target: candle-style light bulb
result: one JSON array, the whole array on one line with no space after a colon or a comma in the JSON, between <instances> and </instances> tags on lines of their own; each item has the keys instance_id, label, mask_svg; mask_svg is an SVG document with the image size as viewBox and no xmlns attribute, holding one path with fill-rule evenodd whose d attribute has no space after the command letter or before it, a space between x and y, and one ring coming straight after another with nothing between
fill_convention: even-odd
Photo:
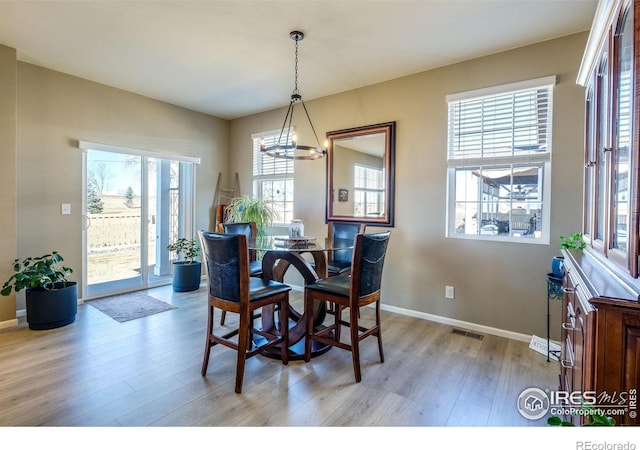
<instances>
[{"instance_id":1,"label":"candle-style light bulb","mask_svg":"<svg viewBox=\"0 0 640 450\"><path fill-rule=\"evenodd\" d=\"M265 143L264 138L261 138L260 141L260 149L263 150L265 149Z\"/></svg>"},{"instance_id":2,"label":"candle-style light bulb","mask_svg":"<svg viewBox=\"0 0 640 450\"><path fill-rule=\"evenodd\" d=\"M297 138L295 134L293 134L292 139L292 145L294 149L297 148Z\"/></svg>"}]
</instances>

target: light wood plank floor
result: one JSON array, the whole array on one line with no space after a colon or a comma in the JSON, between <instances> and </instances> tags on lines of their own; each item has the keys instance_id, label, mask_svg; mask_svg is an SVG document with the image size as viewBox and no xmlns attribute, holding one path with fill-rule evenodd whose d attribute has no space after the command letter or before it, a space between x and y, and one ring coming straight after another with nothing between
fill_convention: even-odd
<instances>
[{"instance_id":1,"label":"light wood plank floor","mask_svg":"<svg viewBox=\"0 0 640 450\"><path fill-rule=\"evenodd\" d=\"M242 395L234 394L235 351L219 346L213 348L207 377L200 376L206 320L206 288L203 284L197 292L173 293L170 286L148 290L150 295L175 305L177 309L121 324L89 305L80 305L76 323L55 330L31 331L24 323L17 329L0 331L0 426L418 426L546 426L546 418L532 422L521 417L516 408L516 399L522 390L529 387L556 389L559 369L556 362L547 363L545 356L528 349L529 344L489 335L480 340L451 333L453 327L383 311L383 335L386 363L379 363L375 338L369 338L362 343L363 381L354 383L350 353L335 348L308 363L294 361L285 367L278 361L259 356L248 360ZM302 296L300 292L292 292L293 304L300 305ZM363 321L372 318L373 310L365 308L362 312ZM229 315L228 323L233 324L236 318Z\"/></svg>"}]
</instances>

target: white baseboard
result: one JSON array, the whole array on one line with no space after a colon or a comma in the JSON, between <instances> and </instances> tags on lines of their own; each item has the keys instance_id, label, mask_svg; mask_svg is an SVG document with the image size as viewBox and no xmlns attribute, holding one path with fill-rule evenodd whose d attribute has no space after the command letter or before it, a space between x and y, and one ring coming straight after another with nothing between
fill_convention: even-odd
<instances>
[{"instance_id":1,"label":"white baseboard","mask_svg":"<svg viewBox=\"0 0 640 450\"><path fill-rule=\"evenodd\" d=\"M436 315L407 309L384 304L381 304L381 309L387 311L399 314L431 321L444 324L463 328L479 332L524 342L529 343L533 335L528 335L478 324ZM0 323L0 329L13 327L18 325L18 318ZM290 285L293 291L304 292L304 286ZM26 315L26 311L23 309L16 312L16 317L22 317ZM79 300L79 304L83 304L83 300Z\"/></svg>"},{"instance_id":2,"label":"white baseboard","mask_svg":"<svg viewBox=\"0 0 640 450\"><path fill-rule=\"evenodd\" d=\"M0 329L4 329L8 328L17 327L19 322L18 321L17 317L16 319L12 319L0 322Z\"/></svg>"},{"instance_id":3,"label":"white baseboard","mask_svg":"<svg viewBox=\"0 0 640 450\"><path fill-rule=\"evenodd\" d=\"M479 332L524 342L529 343L531 339L531 335L524 334L473 323L436 315L416 311L383 304L381 304L381 309L387 311L440 323L463 328Z\"/></svg>"},{"instance_id":4,"label":"white baseboard","mask_svg":"<svg viewBox=\"0 0 640 450\"><path fill-rule=\"evenodd\" d=\"M381 309L387 311L399 314L431 321L475 331L515 340L528 343L531 341L532 335L528 335L478 324L426 313L416 311L384 304L381 304ZM304 291L304 286L290 285L294 291ZM368 306L373 307L373 305Z\"/></svg>"}]
</instances>

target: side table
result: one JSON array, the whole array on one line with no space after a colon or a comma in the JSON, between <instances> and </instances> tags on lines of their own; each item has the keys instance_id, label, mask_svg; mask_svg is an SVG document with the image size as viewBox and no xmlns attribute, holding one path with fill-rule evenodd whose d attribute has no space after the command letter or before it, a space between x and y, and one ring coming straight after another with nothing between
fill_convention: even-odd
<instances>
[{"instance_id":1,"label":"side table","mask_svg":"<svg viewBox=\"0 0 640 450\"><path fill-rule=\"evenodd\" d=\"M562 279L557 277L552 273L548 273L547 276L547 362L551 361L550 360L550 355L552 354L559 359L560 355L560 350L550 350L550 301L553 299L557 300L562 299L563 292L562 291Z\"/></svg>"}]
</instances>

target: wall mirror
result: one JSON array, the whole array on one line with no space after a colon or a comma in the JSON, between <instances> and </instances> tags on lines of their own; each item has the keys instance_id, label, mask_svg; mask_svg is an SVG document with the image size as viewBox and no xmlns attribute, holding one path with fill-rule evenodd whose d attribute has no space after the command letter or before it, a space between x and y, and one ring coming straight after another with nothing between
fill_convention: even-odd
<instances>
[{"instance_id":1,"label":"wall mirror","mask_svg":"<svg viewBox=\"0 0 640 450\"><path fill-rule=\"evenodd\" d=\"M327 221L364 223L375 226L394 226L395 156L395 122L378 124L328 132L327 177L327 198L326 213Z\"/></svg>"}]
</instances>

